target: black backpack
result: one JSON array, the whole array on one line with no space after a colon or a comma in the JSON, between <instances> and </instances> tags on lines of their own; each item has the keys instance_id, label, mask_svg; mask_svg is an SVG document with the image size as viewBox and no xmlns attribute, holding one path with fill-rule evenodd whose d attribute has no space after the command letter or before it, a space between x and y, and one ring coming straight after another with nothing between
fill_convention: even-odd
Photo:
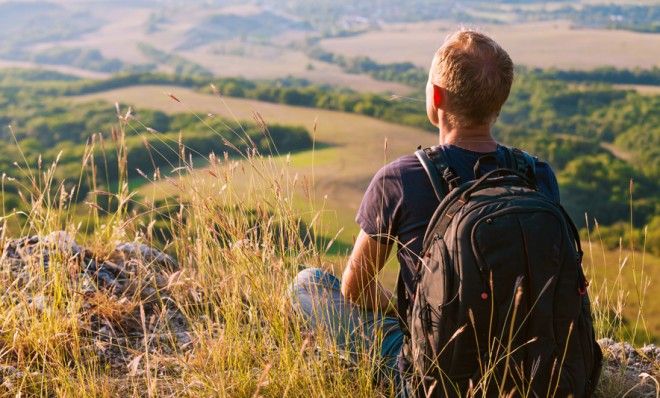
<instances>
[{"instance_id":1,"label":"black backpack","mask_svg":"<svg viewBox=\"0 0 660 398\"><path fill-rule=\"evenodd\" d=\"M538 191L535 173L535 159L519 149L505 147L506 161L502 166L492 154L480 158L475 167L475 180L461 184L441 151L436 148L419 149L416 153L430 179L440 203L433 215L425 234L422 255L416 271L414 291L407 291L400 277L398 283L400 310L405 337L403 350L404 378L408 392L417 397L510 396L541 397L587 397L592 394L600 374L602 354L595 338L586 280L581 266L582 254L579 236L575 225L562 207ZM482 175L479 167L488 161L496 162L497 168Z\"/></svg>"}]
</instances>

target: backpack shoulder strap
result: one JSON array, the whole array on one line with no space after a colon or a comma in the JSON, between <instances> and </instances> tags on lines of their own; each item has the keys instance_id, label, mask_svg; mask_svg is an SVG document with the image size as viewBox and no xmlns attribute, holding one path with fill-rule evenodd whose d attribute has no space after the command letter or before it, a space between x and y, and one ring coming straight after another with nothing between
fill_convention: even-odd
<instances>
[{"instance_id":1,"label":"backpack shoulder strap","mask_svg":"<svg viewBox=\"0 0 660 398\"><path fill-rule=\"evenodd\" d=\"M507 167L512 169L526 176L535 184L537 183L536 174L536 158L526 152L514 147L502 146L505 150Z\"/></svg>"},{"instance_id":2,"label":"backpack shoulder strap","mask_svg":"<svg viewBox=\"0 0 660 398\"><path fill-rule=\"evenodd\" d=\"M431 147L429 148L419 149L414 153L422 165L430 181L438 201L442 202L443 198L447 195L450 189L457 185L458 181L458 177L451 167L450 167L442 149L437 147Z\"/></svg>"}]
</instances>

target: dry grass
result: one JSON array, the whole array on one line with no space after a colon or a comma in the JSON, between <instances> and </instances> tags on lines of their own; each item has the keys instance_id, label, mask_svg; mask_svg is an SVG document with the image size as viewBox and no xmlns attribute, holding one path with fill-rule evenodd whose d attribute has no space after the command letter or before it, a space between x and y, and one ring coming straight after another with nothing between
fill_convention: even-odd
<instances>
[{"instance_id":1,"label":"dry grass","mask_svg":"<svg viewBox=\"0 0 660 398\"><path fill-rule=\"evenodd\" d=\"M216 97L176 87L162 86L138 86L79 97L75 101L98 99L128 103L172 113L186 111L198 112L202 114L210 113L241 119L250 119L255 111L259 112L268 123L301 124L314 132L317 142L328 143L330 147L299 153L288 158L288 169L302 181L314 181L316 209L321 211L317 221L327 230L330 237L337 235L338 244L351 245L358 231L354 218L364 191L374 172L388 161L412 152L417 145L429 146L435 144L433 135L417 129L384 122L364 116L339 112L305 108L234 98L224 98L222 102ZM617 267L629 253L625 251L602 250L598 238L594 236L592 250L586 254L585 261L591 264L594 277L610 274L610 283ZM160 198L186 194L186 190L169 182L157 182L139 187L140 193L149 197ZM645 303L644 310L646 329L651 336L660 337L660 301L652 300ZM201 168L184 177L183 181L203 181L210 191L218 189L224 184ZM382 274L385 285L393 288L398 270L396 260L392 257ZM299 194L294 197L294 206L308 222L316 213L310 210L310 204ZM621 282L625 290L629 290L634 283L634 271L628 259L622 270ZM651 276L660 269L660 258L646 253L644 258L645 266ZM639 307L638 303L630 302L624 309L626 319L636 319ZM343 265L341 258L327 258L328 264L339 274ZM177 103L163 93L174 92L184 103ZM650 292L657 288L659 281L651 278ZM387 151L383 149L387 138Z\"/></svg>"},{"instance_id":2,"label":"dry grass","mask_svg":"<svg viewBox=\"0 0 660 398\"><path fill-rule=\"evenodd\" d=\"M216 396L239 397L280 396L302 397L334 395L363 397L387 395L389 390L372 384L375 362L368 352L361 356L358 364L347 369L336 347L322 339L312 341L309 332L293 313L288 287L301 264L321 265L323 255L309 239L298 235L300 216L291 206L298 182L285 166L269 157L243 155L244 163L210 157L210 170L225 186L208 196L206 180L184 179L177 175L169 177L188 192L184 203L173 197L168 204L179 210L169 221L174 236L169 249L180 260L181 272L167 283L170 296L191 326L192 343L187 347L168 352L126 347L132 358L125 369L111 369L98 360L84 324L90 306L96 315L106 319L117 318L143 304L134 297L117 301L110 294L101 290L91 298L78 293L77 275L67 256L51 257L47 270L40 264L31 265L31 276L25 284L5 282L0 300L0 313L3 320L0 330L0 396ZM21 235L44 235L50 230L66 229L69 234L81 238L69 198L59 197L60 187L52 183L53 168L26 170L23 177L35 182L24 187L32 209L26 221L22 213L12 213L3 218L3 232L10 223L22 224ZM148 210L139 218L127 211L128 203L137 200L121 180L114 195L120 205L116 212L105 214L96 206L90 206L88 218L98 229L85 242L88 247L103 248L119 240L151 242L152 236L142 223L162 210L144 203ZM251 183L239 190L234 189L235 177L244 175L242 168L251 170ZM122 128L115 138L121 160L124 134ZM190 166L183 159L181 173L191 174ZM94 173L93 166L86 162L83 174ZM36 296L43 297L37 310L31 303ZM120 175L125 176L126 164L122 163Z\"/></svg>"},{"instance_id":3,"label":"dry grass","mask_svg":"<svg viewBox=\"0 0 660 398\"><path fill-rule=\"evenodd\" d=\"M349 365L334 344L323 338L323 330L309 331L293 313L288 286L301 264L327 267L326 243L299 236L299 222L305 218L317 237L331 236L339 230L323 225L321 214L326 211L316 181L322 181L323 170L337 163L336 154L318 154L324 162L304 179L299 174L305 166L294 166L292 158L235 153L241 159L209 157L206 169L194 170L186 161L185 148L180 147L182 168L149 186L154 192L173 187L187 195L178 198L167 190L167 206L177 210L168 220L173 236L168 249L180 262L182 272L168 282L169 294L191 325L191 345L169 352L133 349L126 369L110 369L96 358L82 322L85 318L83 297L76 292L75 274L66 258L52 259L47 275L37 271L28 289L16 284L6 285L0 300L0 345L1 395L14 396L225 396L230 397L393 396L392 388L372 383L377 364L370 352L359 352L354 363ZM39 182L24 186L32 208L28 217L18 213L9 214L2 222L23 224L22 234L41 234L65 228L71 235L79 234L72 205L58 196L61 190L52 184L53 168L31 172L25 167L26 178ZM628 306L647 303L649 277L652 273L638 255L614 265L620 272L626 262L633 265L634 285L624 285L620 276L601 275L591 289L599 324L608 326L600 331L616 337L624 327L617 316ZM317 138L345 140L343 144L371 148L374 152L365 152L365 163L376 167L385 159L381 133L388 124L347 114L348 120L338 120L338 113L271 105L269 111L284 119L304 116L318 118ZM147 197L142 204L148 211L136 218L125 206L138 199L121 180L114 194L121 207L107 215L90 206L88 217L98 228L85 244L100 249L122 239L153 243L148 224L151 217L161 212ZM93 297L95 311L106 317L118 317L142 304L138 301L117 301L110 297ZM413 129L394 140L398 151L408 147L413 136L430 137ZM355 133L350 122L361 123L371 140ZM188 108L194 93L178 91L177 95ZM35 293L45 297L38 311L30 303ZM225 102L234 113L247 112L238 102ZM121 159L124 132L115 135ZM591 262L588 275L599 275L601 271ZM122 177L130 165L120 163ZM83 174L94 173L87 162ZM605 397L613 390L605 389L598 395ZM137 87L137 92L145 96L145 88ZM324 122L330 125L329 130L322 132Z\"/></svg>"}]
</instances>

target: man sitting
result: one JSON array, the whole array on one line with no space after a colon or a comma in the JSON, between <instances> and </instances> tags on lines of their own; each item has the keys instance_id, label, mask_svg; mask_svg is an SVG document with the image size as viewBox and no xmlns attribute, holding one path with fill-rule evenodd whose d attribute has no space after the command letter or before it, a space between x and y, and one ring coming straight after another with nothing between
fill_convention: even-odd
<instances>
[{"instance_id":1,"label":"man sitting","mask_svg":"<svg viewBox=\"0 0 660 398\"><path fill-rule=\"evenodd\" d=\"M419 160L412 154L400 158L384 166L376 173L367 189L359 209L356 219L361 228L341 281L329 273L317 268L304 269L296 278L293 285L295 300L304 316L314 325L323 325L340 347L352 351L361 348L378 347L386 371L397 379L397 362L405 362L406 358L399 358L404 335L399 325L392 294L377 281L376 275L383 267L395 243L402 281L409 292L415 289L414 272L422 251L422 243L426 229L439 201ZM439 129L439 148L462 181L469 181L475 178L473 169L479 158L486 154L492 154L499 160L506 156L506 149L498 144L491 134L492 128L509 94L513 79L513 63L506 51L484 34L470 30L461 30L451 34L437 51L433 59L426 88L426 109L429 121ZM536 161L536 179L540 191L553 201L560 202L556 178L548 164Z\"/></svg>"}]
</instances>

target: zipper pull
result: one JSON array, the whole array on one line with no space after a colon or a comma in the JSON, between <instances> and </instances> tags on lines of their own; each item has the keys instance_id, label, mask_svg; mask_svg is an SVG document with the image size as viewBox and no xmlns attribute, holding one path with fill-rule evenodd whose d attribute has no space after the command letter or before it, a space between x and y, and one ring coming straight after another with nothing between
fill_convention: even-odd
<instances>
[{"instance_id":1,"label":"zipper pull","mask_svg":"<svg viewBox=\"0 0 660 398\"><path fill-rule=\"evenodd\" d=\"M486 283L482 276L482 282L483 290L480 296L482 300L486 301L489 297L488 290L489 290Z\"/></svg>"}]
</instances>

